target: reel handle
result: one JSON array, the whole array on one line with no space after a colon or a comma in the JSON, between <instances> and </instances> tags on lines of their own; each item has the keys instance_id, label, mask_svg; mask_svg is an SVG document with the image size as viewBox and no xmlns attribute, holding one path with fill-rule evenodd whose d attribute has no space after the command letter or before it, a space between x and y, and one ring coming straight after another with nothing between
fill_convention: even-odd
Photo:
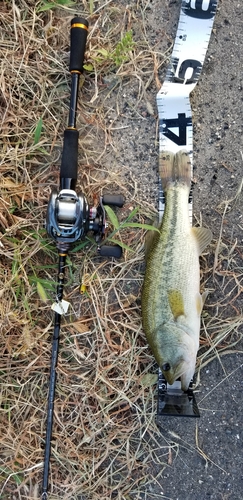
<instances>
[{"instance_id":1,"label":"reel handle","mask_svg":"<svg viewBox=\"0 0 243 500\"><path fill-rule=\"evenodd\" d=\"M99 255L105 257L113 257L119 259L121 258L122 254L122 248L118 245L101 245L99 249Z\"/></svg>"},{"instance_id":2,"label":"reel handle","mask_svg":"<svg viewBox=\"0 0 243 500\"><path fill-rule=\"evenodd\" d=\"M87 20L83 18L79 17L74 17L71 22L71 36L70 59L70 64L69 68L71 73L75 72L82 73L83 69L84 54L85 50L88 30L89 25Z\"/></svg>"},{"instance_id":3,"label":"reel handle","mask_svg":"<svg viewBox=\"0 0 243 500\"><path fill-rule=\"evenodd\" d=\"M122 194L116 195L104 194L102 197L102 201L103 205L107 205L114 206L121 208L124 205L125 201L125 200Z\"/></svg>"}]
</instances>

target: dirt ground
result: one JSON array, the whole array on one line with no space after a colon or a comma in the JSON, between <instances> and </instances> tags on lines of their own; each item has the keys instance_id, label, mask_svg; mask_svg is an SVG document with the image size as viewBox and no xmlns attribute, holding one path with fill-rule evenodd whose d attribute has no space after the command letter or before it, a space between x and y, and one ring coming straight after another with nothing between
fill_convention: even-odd
<instances>
[{"instance_id":1,"label":"dirt ground","mask_svg":"<svg viewBox=\"0 0 243 500\"><path fill-rule=\"evenodd\" d=\"M201 346L198 357L196 397L201 416L199 420L165 417L156 425L156 367L141 329L140 293L145 264L143 251L144 231L134 229L124 236L124 242L135 249L135 253L125 252L122 264L106 263L91 255L86 263L82 249L71 255L70 276L66 294L72 305L72 314L65 320L62 332L53 452L50 499L94 500L98 499L143 500L163 499L172 500L243 500L243 428L242 404L243 376L242 305L243 235L241 183L243 176L242 112L243 22L242 3L238 0L219 0L213 31L200 80L191 96L194 130L193 214L195 223L201 222L213 232L213 241L201 260L202 284L209 292L202 317ZM158 139L156 94L163 82L176 31L181 2L177 0L102 1L80 2L66 10L40 14L43 23L38 26L39 33L49 23L54 48L47 63L53 62L53 78L47 92L50 100L36 101L36 120L49 109L50 113L44 122L46 134L41 143L51 154L41 159L41 150L18 149L19 157L8 160L9 149L4 149L1 166L3 177L32 185L29 196L15 212L16 217L27 217L42 239L42 225L51 186L58 182L62 132L66 122L68 107L67 83L69 76L63 69L68 63L68 30L70 19L77 13L90 19L90 37L87 45L86 64L95 64L91 56L114 28L117 41L121 32L131 29L136 47L120 67L113 69L104 61L97 63L96 76L87 68L78 107L78 127L80 131L80 183L89 195L98 194L100 185L104 192L113 189L126 195L126 205L117 214L122 221L132 209L139 205L138 222L148 222L156 214L158 193ZM2 302L2 332L1 405L0 498L13 500L38 499L40 491L46 397L52 326L50 303L42 302L33 288L34 278L28 279L25 292L16 293L17 280L10 280L15 294L13 314ZM48 279L52 280L56 268L55 251L44 254L43 247L34 250L34 236L27 236L19 221L18 231L13 229L13 222L1 232L4 248L1 252L2 267L13 273L12 249L19 239L18 248L24 255L21 266L21 278L44 258L48 271ZM2 20L13 14L12 38L17 40L18 21L32 2L3 2ZM80 269L84 264L86 274L95 278L88 288L89 295L81 300L79 292ZM35 56L39 44L26 63L44 78L46 60ZM58 84L64 97L59 98L52 89L58 71L63 72ZM35 321L26 321L22 297L26 298ZM6 323L8 316L16 326L15 330ZM13 108L17 118L19 97ZM4 100L8 98L6 88L2 85ZM30 258L25 247L29 243L31 251ZM41 277L47 271L38 267ZM11 43L2 46L3 54ZM11 128L5 140L14 134ZM114 288L110 288L111 279L115 280ZM30 396L24 395L30 385ZM88 15L92 3L94 13ZM55 22L58 15L58 36ZM31 103L35 99L29 90ZM7 110L3 118L9 120ZM54 288L47 291L54 296ZM33 190L37 197L31 198ZM21 130L26 126L26 117Z\"/></svg>"}]
</instances>

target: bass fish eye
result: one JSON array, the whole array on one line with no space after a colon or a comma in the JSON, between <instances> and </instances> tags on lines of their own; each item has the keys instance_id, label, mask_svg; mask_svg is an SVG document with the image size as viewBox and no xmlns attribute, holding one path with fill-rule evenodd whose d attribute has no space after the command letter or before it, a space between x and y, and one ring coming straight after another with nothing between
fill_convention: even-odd
<instances>
[{"instance_id":1,"label":"bass fish eye","mask_svg":"<svg viewBox=\"0 0 243 500\"><path fill-rule=\"evenodd\" d=\"M169 371L171 367L169 363L164 363L162 366L162 370L165 371Z\"/></svg>"}]
</instances>

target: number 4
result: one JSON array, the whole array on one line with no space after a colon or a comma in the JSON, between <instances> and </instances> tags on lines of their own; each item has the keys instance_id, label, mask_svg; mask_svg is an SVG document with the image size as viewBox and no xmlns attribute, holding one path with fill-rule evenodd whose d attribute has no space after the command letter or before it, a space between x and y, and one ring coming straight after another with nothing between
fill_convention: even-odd
<instances>
[{"instance_id":1,"label":"number 4","mask_svg":"<svg viewBox=\"0 0 243 500\"><path fill-rule=\"evenodd\" d=\"M186 129L188 126L192 126L192 121L191 117L186 117L185 113L179 113L178 118L166 119L162 120L160 126L160 132L177 145L180 146L186 146L187 142L187 138ZM172 128L178 128L179 130L179 135L178 135L170 130Z\"/></svg>"}]
</instances>

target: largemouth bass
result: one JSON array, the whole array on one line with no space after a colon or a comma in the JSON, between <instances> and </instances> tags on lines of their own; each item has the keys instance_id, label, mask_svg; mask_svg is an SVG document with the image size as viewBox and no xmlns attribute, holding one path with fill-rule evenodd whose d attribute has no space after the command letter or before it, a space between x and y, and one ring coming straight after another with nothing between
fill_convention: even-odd
<instances>
[{"instance_id":1,"label":"largemouth bass","mask_svg":"<svg viewBox=\"0 0 243 500\"><path fill-rule=\"evenodd\" d=\"M196 357L199 346L200 317L204 302L205 294L200 295L200 279L199 256L210 242L212 237L210 230L199 227L191 227L189 216L188 201L191 182L191 167L189 155L184 150L174 154L167 151L161 154L159 169L166 201L164 215L158 231L154 231L148 234L150 241L147 247L146 256L146 269L142 293L142 311L143 327L149 344L157 362L170 386L180 377L182 390L186 391L195 372Z\"/></svg>"}]
</instances>

